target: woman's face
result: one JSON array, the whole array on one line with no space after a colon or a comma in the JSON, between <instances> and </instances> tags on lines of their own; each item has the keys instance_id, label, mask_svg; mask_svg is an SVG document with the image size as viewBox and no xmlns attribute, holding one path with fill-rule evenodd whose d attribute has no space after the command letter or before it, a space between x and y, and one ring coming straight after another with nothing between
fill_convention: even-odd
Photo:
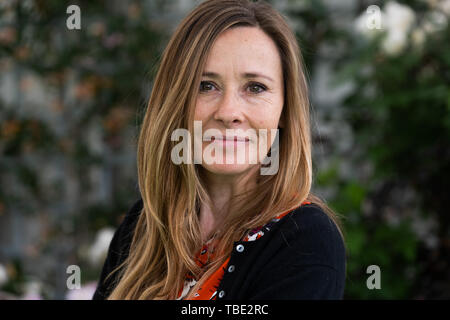
<instances>
[{"instance_id":1,"label":"woman's face","mask_svg":"<svg viewBox=\"0 0 450 320\"><path fill-rule=\"evenodd\" d=\"M279 122L284 102L284 92L281 60L276 45L271 38L260 29L255 27L239 27L224 31L216 40L209 53L203 73L196 103L194 120L201 122L203 136L194 135L198 142L201 138L202 155L201 166L211 173L226 175L239 175L246 172L263 160L274 140L275 136L270 131L279 127ZM211 156L215 159L222 158L222 163L211 163ZM244 154L245 160L239 157ZM263 133L267 131L267 138ZM223 154L218 153L220 149Z\"/></svg>"}]
</instances>

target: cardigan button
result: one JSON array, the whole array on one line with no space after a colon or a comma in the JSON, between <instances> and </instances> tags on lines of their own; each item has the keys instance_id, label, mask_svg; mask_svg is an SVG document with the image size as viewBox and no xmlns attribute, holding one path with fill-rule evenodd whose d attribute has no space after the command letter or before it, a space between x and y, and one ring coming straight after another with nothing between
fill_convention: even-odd
<instances>
[{"instance_id":1,"label":"cardigan button","mask_svg":"<svg viewBox=\"0 0 450 320\"><path fill-rule=\"evenodd\" d=\"M230 265L228 268L228 272L230 273L234 271L235 270L235 266L234 265Z\"/></svg>"},{"instance_id":2,"label":"cardigan button","mask_svg":"<svg viewBox=\"0 0 450 320\"><path fill-rule=\"evenodd\" d=\"M219 298L223 298L225 294L225 290L224 292L223 290L219 292L218 296Z\"/></svg>"},{"instance_id":3,"label":"cardigan button","mask_svg":"<svg viewBox=\"0 0 450 320\"><path fill-rule=\"evenodd\" d=\"M244 246L242 244L238 244L236 248L237 252L241 252L240 253L244 251Z\"/></svg>"}]
</instances>

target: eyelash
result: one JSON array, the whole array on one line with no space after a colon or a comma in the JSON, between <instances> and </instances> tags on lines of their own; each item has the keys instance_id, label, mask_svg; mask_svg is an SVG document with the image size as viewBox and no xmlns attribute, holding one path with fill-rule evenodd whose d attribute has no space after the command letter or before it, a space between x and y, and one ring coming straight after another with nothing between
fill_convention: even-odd
<instances>
[{"instance_id":1,"label":"eyelash","mask_svg":"<svg viewBox=\"0 0 450 320\"><path fill-rule=\"evenodd\" d=\"M265 91L267 91L267 87L260 83L255 82L251 82L248 87L255 86L257 86L261 88L262 89L258 92L252 92L253 94L257 94L261 93ZM201 81L200 86L200 92L204 92L209 90L201 90L202 85L209 84L215 86L215 84L209 81Z\"/></svg>"}]
</instances>

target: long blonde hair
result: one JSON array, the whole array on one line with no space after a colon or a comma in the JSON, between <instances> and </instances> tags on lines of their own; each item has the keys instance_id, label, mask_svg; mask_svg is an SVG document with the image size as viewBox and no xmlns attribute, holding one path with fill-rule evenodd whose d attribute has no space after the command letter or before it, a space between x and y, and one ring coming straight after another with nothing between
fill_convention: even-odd
<instances>
[{"instance_id":1,"label":"long blonde hair","mask_svg":"<svg viewBox=\"0 0 450 320\"><path fill-rule=\"evenodd\" d=\"M253 2L246 0L208 0L198 5L178 26L164 51L143 122L138 143L138 172L139 186L143 202L143 209L138 219L127 259L109 275L119 271L115 286L108 299L176 299L182 287L186 274L190 273L199 279L192 292L225 261L232 249L233 242L241 239L248 230L267 222L278 214L299 207L303 201L307 200L319 205L340 228L340 224L336 214L319 198L310 193L312 182L311 144L308 91L301 54L295 37L282 15L264 1ZM208 53L217 37L228 28L247 26L260 28L275 42L281 57L285 92L282 116L285 126L280 132L279 143L279 169L276 175L259 176L256 188L231 201L228 214L221 228L217 259L204 268L199 268L195 261L195 255L202 245L198 210L201 202L212 204L197 164L174 164L170 157L175 142L171 141L171 133L177 128L185 128L193 133L193 114L202 73Z\"/></svg>"}]
</instances>

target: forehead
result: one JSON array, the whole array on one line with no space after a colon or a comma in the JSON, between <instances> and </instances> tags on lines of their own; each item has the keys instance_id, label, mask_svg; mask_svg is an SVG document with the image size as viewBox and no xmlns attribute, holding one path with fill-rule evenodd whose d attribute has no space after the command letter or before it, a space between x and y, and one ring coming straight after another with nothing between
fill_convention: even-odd
<instances>
[{"instance_id":1,"label":"forehead","mask_svg":"<svg viewBox=\"0 0 450 320\"><path fill-rule=\"evenodd\" d=\"M218 36L213 45L208 55L205 68L207 71L223 72L234 71L232 70L263 72L268 73L275 77L280 76L281 68L281 61L277 47L274 41L260 29L256 27L237 27L225 31Z\"/></svg>"}]
</instances>

